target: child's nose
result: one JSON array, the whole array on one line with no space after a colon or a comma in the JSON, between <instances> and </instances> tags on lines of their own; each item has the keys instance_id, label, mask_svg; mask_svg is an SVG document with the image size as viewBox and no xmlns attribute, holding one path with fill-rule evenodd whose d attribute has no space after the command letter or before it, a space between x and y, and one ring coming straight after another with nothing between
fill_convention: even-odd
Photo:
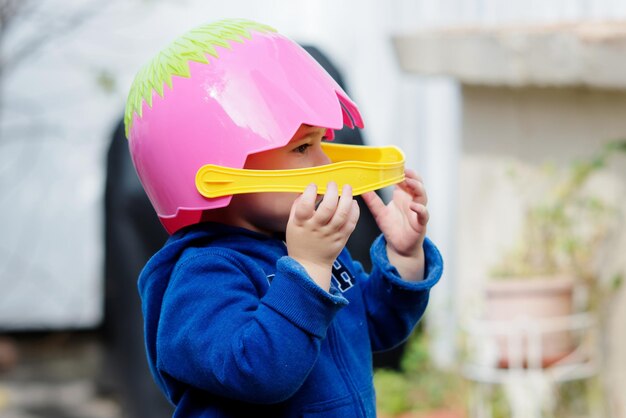
<instances>
[{"instance_id":1,"label":"child's nose","mask_svg":"<svg viewBox=\"0 0 626 418\"><path fill-rule=\"evenodd\" d=\"M330 158L320 149L317 152L315 163L317 165L323 165L330 164L331 162Z\"/></svg>"}]
</instances>

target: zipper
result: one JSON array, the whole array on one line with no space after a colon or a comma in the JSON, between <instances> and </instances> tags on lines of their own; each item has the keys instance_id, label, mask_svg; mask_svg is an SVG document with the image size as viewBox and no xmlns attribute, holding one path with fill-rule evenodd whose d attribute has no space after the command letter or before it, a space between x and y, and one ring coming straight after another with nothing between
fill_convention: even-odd
<instances>
[{"instance_id":1,"label":"zipper","mask_svg":"<svg viewBox=\"0 0 626 418\"><path fill-rule=\"evenodd\" d=\"M339 339L339 330L334 321L329 330L333 338L328 341L331 342L332 351L340 366L343 369L344 373L340 373L341 377L352 392L352 396L356 398L362 417L366 417L365 409L362 401L359 395L358 389L350 374L349 370L338 347Z\"/></svg>"}]
</instances>

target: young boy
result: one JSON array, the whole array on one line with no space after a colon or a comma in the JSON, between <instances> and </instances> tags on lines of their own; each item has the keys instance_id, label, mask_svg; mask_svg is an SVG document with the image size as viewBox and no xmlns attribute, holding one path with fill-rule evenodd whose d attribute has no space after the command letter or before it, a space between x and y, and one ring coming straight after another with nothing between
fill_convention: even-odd
<instances>
[{"instance_id":1,"label":"young boy","mask_svg":"<svg viewBox=\"0 0 626 418\"><path fill-rule=\"evenodd\" d=\"M442 260L435 246L425 237L428 216L425 190L419 177L409 169L395 189L390 203L385 205L374 191L362 195L383 234L371 245L372 271L367 275L343 247L358 221L359 211L349 184L308 185L303 193L246 193L208 198L201 193L195 173L206 164L256 170L286 170L322 166L330 162L321 144L345 124L363 126L356 106L315 61L295 43L266 26L243 20L227 20L195 28L165 49L138 74L130 91L125 120L133 161L143 185L165 228L173 235L149 262L138 279L143 308L148 359L155 380L176 408L175 417L236 417L259 416L372 417L376 416L372 371L372 351L391 349L407 338L427 306L429 290L441 276ZM327 186L323 196L317 194L317 186Z\"/></svg>"}]
</instances>

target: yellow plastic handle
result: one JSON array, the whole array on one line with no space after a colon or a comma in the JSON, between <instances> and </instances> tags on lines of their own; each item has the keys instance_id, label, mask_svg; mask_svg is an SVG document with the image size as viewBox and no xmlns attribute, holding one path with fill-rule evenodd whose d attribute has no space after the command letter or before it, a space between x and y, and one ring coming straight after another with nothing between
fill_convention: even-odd
<instances>
[{"instance_id":1,"label":"yellow plastic handle","mask_svg":"<svg viewBox=\"0 0 626 418\"><path fill-rule=\"evenodd\" d=\"M307 185L314 182L318 187L318 194L325 194L327 182L334 181L340 189L345 184L351 184L354 196L401 182L404 178L404 155L400 149L394 146L378 147L323 143L322 147L331 160L330 164L310 168L279 170L261 170L237 169L209 164L202 166L196 174L196 187L201 195L211 198L243 193L274 192L303 192Z\"/></svg>"}]
</instances>

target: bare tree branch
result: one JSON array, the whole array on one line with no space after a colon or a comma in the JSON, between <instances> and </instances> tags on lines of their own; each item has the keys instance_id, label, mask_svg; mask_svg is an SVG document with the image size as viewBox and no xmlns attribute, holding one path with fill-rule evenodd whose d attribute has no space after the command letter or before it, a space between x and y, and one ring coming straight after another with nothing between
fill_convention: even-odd
<instances>
[{"instance_id":1,"label":"bare tree branch","mask_svg":"<svg viewBox=\"0 0 626 418\"><path fill-rule=\"evenodd\" d=\"M9 56L3 56L0 52L0 71L5 77L18 67L25 59L41 50L47 43L51 41L67 35L81 27L85 23L109 4L110 2L103 3L99 1L92 1L81 9L74 12L68 16L57 16L54 18L46 17L47 26L43 27L25 41ZM0 0L0 1L13 2L20 0ZM15 13L12 18L15 18Z\"/></svg>"},{"instance_id":2,"label":"bare tree branch","mask_svg":"<svg viewBox=\"0 0 626 418\"><path fill-rule=\"evenodd\" d=\"M27 6L31 2L28 0L0 0L0 42L3 33L6 33L15 16L19 13L19 11Z\"/></svg>"},{"instance_id":3,"label":"bare tree branch","mask_svg":"<svg viewBox=\"0 0 626 418\"><path fill-rule=\"evenodd\" d=\"M80 28L97 14L114 2L103 2L96 0L90 0L80 8L69 10L61 7L58 12L51 16L47 10L44 14L45 2L39 0L35 1L29 0L0 0L0 130L3 126L2 120L5 115L4 99L4 83L8 76L30 57L41 51L50 42L70 34ZM13 25L19 21L28 22L38 28L32 34L9 51L6 47L9 32ZM0 132L0 141L4 135L5 132Z\"/></svg>"}]
</instances>

